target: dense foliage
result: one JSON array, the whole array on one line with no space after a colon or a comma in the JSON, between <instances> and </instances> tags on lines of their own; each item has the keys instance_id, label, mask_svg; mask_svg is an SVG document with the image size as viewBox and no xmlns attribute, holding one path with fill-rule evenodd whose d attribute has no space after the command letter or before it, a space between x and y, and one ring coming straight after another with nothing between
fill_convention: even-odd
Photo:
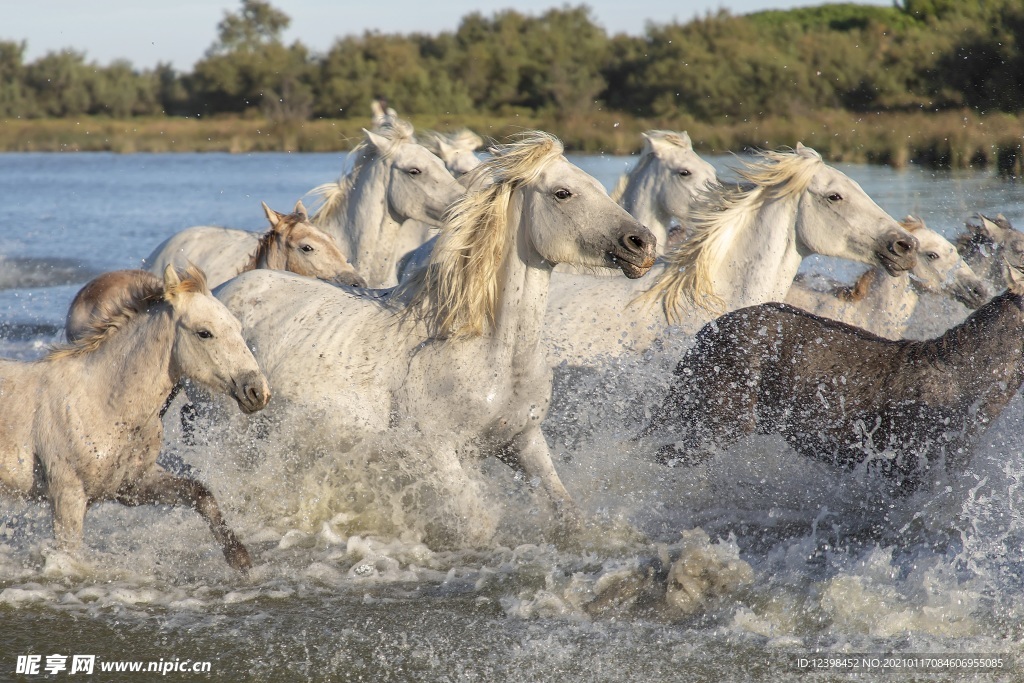
<instances>
[{"instance_id":1,"label":"dense foliage","mask_svg":"<svg viewBox=\"0 0 1024 683\"><path fill-rule=\"evenodd\" d=\"M776 115L795 116L822 109L843 109L855 112L938 110L967 107L980 111L1024 112L1024 4L1017 0L902 0L890 7L843 4L734 16L724 10L683 23L649 25L643 36L608 35L585 6L555 8L535 17L507 9L489 16L477 12L464 17L456 30L435 35L370 33L339 38L325 54L315 54L299 41L287 46L281 38L290 18L263 0L242 0L240 12L227 14L218 27L219 37L190 73L178 73L165 63L151 70L139 70L123 60L101 67L74 50L50 53L31 63L24 63L25 43L0 42L0 116L36 118L106 115L117 118L152 115L259 114L281 122L311 118L366 118L369 99L383 96L405 114L544 114L566 118L603 109L641 116L686 116L697 122Z\"/></svg>"}]
</instances>

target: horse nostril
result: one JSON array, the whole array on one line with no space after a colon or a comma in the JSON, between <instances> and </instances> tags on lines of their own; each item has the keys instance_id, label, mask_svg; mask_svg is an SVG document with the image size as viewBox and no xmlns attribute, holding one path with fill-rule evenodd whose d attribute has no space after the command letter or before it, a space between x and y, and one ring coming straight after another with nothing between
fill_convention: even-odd
<instances>
[{"instance_id":1,"label":"horse nostril","mask_svg":"<svg viewBox=\"0 0 1024 683\"><path fill-rule=\"evenodd\" d=\"M628 250L639 253L643 253L647 251L648 247L647 241L642 236L634 234L628 234L623 237L622 243Z\"/></svg>"},{"instance_id":2,"label":"horse nostril","mask_svg":"<svg viewBox=\"0 0 1024 683\"><path fill-rule=\"evenodd\" d=\"M898 256L905 256L914 251L915 247L915 244L906 239L898 239L890 244L890 251Z\"/></svg>"}]
</instances>

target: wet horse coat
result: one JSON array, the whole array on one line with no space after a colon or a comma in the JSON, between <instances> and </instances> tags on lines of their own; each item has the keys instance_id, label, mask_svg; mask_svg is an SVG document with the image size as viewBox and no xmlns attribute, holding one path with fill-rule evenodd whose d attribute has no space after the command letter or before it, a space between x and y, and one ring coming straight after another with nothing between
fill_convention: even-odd
<instances>
[{"instance_id":1,"label":"wet horse coat","mask_svg":"<svg viewBox=\"0 0 1024 683\"><path fill-rule=\"evenodd\" d=\"M35 362L0 360L0 492L48 500L53 508L54 532L59 546L73 551L81 545L86 510L92 503L109 500L128 505L157 504L188 504L204 517L232 567L243 570L252 565L248 552L225 523L213 495L198 481L169 474L156 464L164 431L158 414L172 388L185 376L216 391L231 395L246 413L262 409L270 398L267 383L240 334L240 324L210 293L200 271L192 269L182 280L170 266L157 287L147 278L128 280L128 293L99 308L79 340Z\"/></svg>"},{"instance_id":2,"label":"wet horse coat","mask_svg":"<svg viewBox=\"0 0 1024 683\"><path fill-rule=\"evenodd\" d=\"M909 492L924 482L929 471L941 463L954 470L965 466L973 437L999 415L1024 381L1024 278L1018 271L1012 288L981 307L962 324L929 341L886 340L849 325L819 317L784 304L770 303L734 311L705 326L674 372L670 391L640 436L656 436L663 444L657 455L665 463L696 463L707 457L714 446L724 447L748 433L781 433L798 453L850 469L864 463L878 468L899 491Z\"/></svg>"}]
</instances>

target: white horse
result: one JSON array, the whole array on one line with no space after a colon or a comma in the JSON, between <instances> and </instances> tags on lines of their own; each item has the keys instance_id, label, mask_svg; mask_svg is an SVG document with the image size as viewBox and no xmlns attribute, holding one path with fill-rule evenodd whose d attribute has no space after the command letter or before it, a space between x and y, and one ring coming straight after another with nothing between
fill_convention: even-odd
<instances>
[{"instance_id":1,"label":"white horse","mask_svg":"<svg viewBox=\"0 0 1024 683\"><path fill-rule=\"evenodd\" d=\"M36 362L0 361L0 492L48 499L52 507L55 536L60 547L74 552L81 545L86 508L93 503L109 500L128 505L190 505L207 521L229 564L240 571L252 566L248 552L226 524L211 493L199 482L167 473L155 463L163 440L159 411L182 376L233 397L245 413L263 409L270 397L267 382L242 338L238 321L208 292L201 270L190 269L182 279L171 266L156 287L148 273L126 287L128 294L98 308L87 334Z\"/></svg>"},{"instance_id":2,"label":"white horse","mask_svg":"<svg viewBox=\"0 0 1024 683\"><path fill-rule=\"evenodd\" d=\"M621 176L610 196L651 231L657 239L656 250L664 255L669 238L669 231L675 222L682 222L702 192L717 181L714 167L694 152L690 138L686 132L652 130L644 133L644 148L635 166L627 173ZM431 245L415 252L411 251L400 260L398 278L401 283L427 262ZM556 268L556 279L563 273L580 272L568 266ZM439 153L440 158L445 159L444 153ZM604 274L615 274L610 270Z\"/></svg>"},{"instance_id":3,"label":"white horse","mask_svg":"<svg viewBox=\"0 0 1024 683\"><path fill-rule=\"evenodd\" d=\"M397 260L421 242L411 244L402 238L402 225L410 220L439 227L445 210L466 191L446 169L440 159L414 140L412 125L398 118L390 125L383 126L379 132L364 131L366 137L350 154L355 160L352 170L336 182L323 185L310 191L323 199L313 218L314 223L333 236L371 288L398 284L395 272Z\"/></svg>"},{"instance_id":4,"label":"white horse","mask_svg":"<svg viewBox=\"0 0 1024 683\"><path fill-rule=\"evenodd\" d=\"M449 135L433 132L423 136L421 144L441 159L448 171L464 185L468 180L467 173L480 165L481 160L474 152L484 144L482 138L468 129L463 129ZM438 231L438 225L408 219L396 236L394 253L399 257L396 264L396 282L402 282L403 271L408 269L402 262L409 258L412 252L435 237ZM417 261L418 266L426 263L425 256L422 262Z\"/></svg>"},{"instance_id":5,"label":"white horse","mask_svg":"<svg viewBox=\"0 0 1024 683\"><path fill-rule=\"evenodd\" d=\"M917 306L920 292L946 295L974 310L992 298L989 289L960 256L953 244L926 226L920 218L907 216L901 223L919 242L917 263L911 271L890 277L878 267L866 271L852 287L838 286L826 291L816 290L799 278L795 280L785 298L785 302L821 316L842 321L889 339L903 339L911 316Z\"/></svg>"},{"instance_id":6,"label":"white horse","mask_svg":"<svg viewBox=\"0 0 1024 683\"><path fill-rule=\"evenodd\" d=\"M423 140L424 146L441 159L445 166L453 176L457 178L462 176L476 168L481 163L481 159L474 153L485 144L483 139L475 133L467 129L462 129L449 134L444 134L436 132L429 133Z\"/></svg>"},{"instance_id":7,"label":"white horse","mask_svg":"<svg viewBox=\"0 0 1024 683\"><path fill-rule=\"evenodd\" d=\"M348 261L332 237L310 223L305 207L300 200L291 214L282 214L261 203L271 228L264 233L209 226L196 226L177 233L160 244L143 262L151 273L161 274L169 264L181 269L192 263L203 269L210 287L215 287L240 273L257 268L271 268L355 286L365 286L365 281Z\"/></svg>"},{"instance_id":8,"label":"white horse","mask_svg":"<svg viewBox=\"0 0 1024 683\"><path fill-rule=\"evenodd\" d=\"M419 434L435 474L446 481L456 516L468 524L471 537L481 541L491 530L472 528L473 521L491 518L489 507L476 495L459 456L468 450L496 457L538 482L562 523L571 527L578 521L575 506L555 470L540 426L548 410L553 379L540 346L548 285L555 263L617 267L631 279L644 275L654 262L653 236L609 198L600 183L564 159L560 141L544 133L533 133L516 142L495 148L493 157L471 173L481 180L452 209L427 266L415 280L399 288L375 293L344 289L274 271L252 271L225 284L216 295L238 315L275 392L274 412L299 410L299 415L325 414L323 421L303 418L304 432L316 428L338 453L373 435L413 429Z\"/></svg>"},{"instance_id":9,"label":"white horse","mask_svg":"<svg viewBox=\"0 0 1024 683\"><path fill-rule=\"evenodd\" d=\"M443 211L465 191L447 171L439 159L412 139L412 128L406 121L390 119L378 132L364 131L366 138L349 153L355 160L352 170L336 181L315 187L309 192L323 200L312 219L313 224L331 236L351 265L371 287L395 283L395 261L411 247L396 246L401 226L409 219L436 226L440 224ZM144 267L156 273L167 263L181 264L184 259L223 277L218 283L234 276L256 248L258 235L238 230L209 226L196 226L171 237L144 260Z\"/></svg>"},{"instance_id":10,"label":"white horse","mask_svg":"<svg viewBox=\"0 0 1024 683\"><path fill-rule=\"evenodd\" d=\"M663 258L644 282L625 283L593 276L562 274L553 280L545 329L549 358L552 363L590 364L598 357L645 350L672 325L692 334L715 315L753 304L784 299L804 256L822 254L884 267L891 275L911 269L916 261L917 240L871 200L854 180L824 163L816 151L799 144L793 152L766 152L736 171L746 184L712 187L690 215L691 236Z\"/></svg>"},{"instance_id":11,"label":"white horse","mask_svg":"<svg viewBox=\"0 0 1024 683\"><path fill-rule=\"evenodd\" d=\"M673 223L683 223L700 194L710 186L717 183L716 171L714 167L695 153L688 133L658 130L644 132L644 148L635 166L621 177L611 194L612 198L648 228L656 236L659 255L666 252L669 239L669 230Z\"/></svg>"}]
</instances>

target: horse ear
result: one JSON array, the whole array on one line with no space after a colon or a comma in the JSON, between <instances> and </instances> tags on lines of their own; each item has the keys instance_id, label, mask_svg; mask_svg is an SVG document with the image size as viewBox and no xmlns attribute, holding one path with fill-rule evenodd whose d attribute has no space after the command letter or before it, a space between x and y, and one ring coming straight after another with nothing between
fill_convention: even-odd
<instances>
[{"instance_id":1,"label":"horse ear","mask_svg":"<svg viewBox=\"0 0 1024 683\"><path fill-rule=\"evenodd\" d=\"M1024 271L1019 264L1014 264L1004 258L1007 266L1007 270L1009 277L1009 289L1016 294L1024 294Z\"/></svg>"},{"instance_id":2,"label":"horse ear","mask_svg":"<svg viewBox=\"0 0 1024 683\"><path fill-rule=\"evenodd\" d=\"M797 142L795 149L796 153L801 156L814 158L821 159L820 154L815 150L802 144L802 142Z\"/></svg>"},{"instance_id":3,"label":"horse ear","mask_svg":"<svg viewBox=\"0 0 1024 683\"><path fill-rule=\"evenodd\" d=\"M272 229L276 229L279 225L283 216L279 213L268 206L265 202L261 202L263 209Z\"/></svg>"},{"instance_id":4,"label":"horse ear","mask_svg":"<svg viewBox=\"0 0 1024 683\"><path fill-rule=\"evenodd\" d=\"M440 154L438 155L443 159L450 157L455 150L453 146L440 136L436 136L436 140Z\"/></svg>"},{"instance_id":5,"label":"horse ear","mask_svg":"<svg viewBox=\"0 0 1024 683\"><path fill-rule=\"evenodd\" d=\"M915 229L925 227L924 221L919 217L909 214L900 222L906 229Z\"/></svg>"},{"instance_id":6,"label":"horse ear","mask_svg":"<svg viewBox=\"0 0 1024 683\"><path fill-rule=\"evenodd\" d=\"M1000 225L998 221L978 213L974 216L975 220L968 221L967 226L970 230L987 236L995 241L1001 241L1007 231L1007 229Z\"/></svg>"},{"instance_id":7,"label":"horse ear","mask_svg":"<svg viewBox=\"0 0 1024 683\"><path fill-rule=\"evenodd\" d=\"M299 215L301 222L309 222L308 213L300 198L296 203L292 212Z\"/></svg>"},{"instance_id":8,"label":"horse ear","mask_svg":"<svg viewBox=\"0 0 1024 683\"><path fill-rule=\"evenodd\" d=\"M369 130L363 129L365 135L370 144L374 146L378 152L383 154L390 144L388 138Z\"/></svg>"},{"instance_id":9,"label":"horse ear","mask_svg":"<svg viewBox=\"0 0 1024 683\"><path fill-rule=\"evenodd\" d=\"M178 293L178 289L181 283L181 281L176 269L173 264L167 264L164 271L164 279L163 283L164 295L164 299L173 305Z\"/></svg>"}]
</instances>

